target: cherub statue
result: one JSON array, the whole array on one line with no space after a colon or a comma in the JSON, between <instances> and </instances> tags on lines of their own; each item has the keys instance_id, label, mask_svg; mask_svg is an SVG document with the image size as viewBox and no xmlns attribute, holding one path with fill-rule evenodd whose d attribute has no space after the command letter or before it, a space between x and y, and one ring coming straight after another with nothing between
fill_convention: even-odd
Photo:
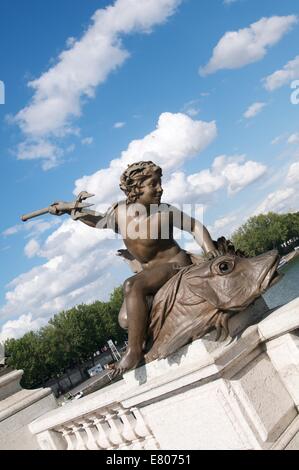
<instances>
[{"instance_id":1,"label":"cherub statue","mask_svg":"<svg viewBox=\"0 0 299 470\"><path fill-rule=\"evenodd\" d=\"M127 251L122 250L120 254L133 263L136 274L125 281L124 286L124 302L119 317L119 322L122 327L128 330L128 344L126 352L120 361L115 366L115 375L120 374L137 367L143 358L149 320L149 307L148 300L149 296L154 296L163 285L183 268L193 264L190 255L178 245L174 238L174 227L187 231L192 234L194 238L208 258L213 258L219 254L206 227L196 220L169 204L160 204L163 191L161 185L162 169L151 161L143 161L129 165L121 176L120 187L126 194L126 200L113 204L109 210L104 214L82 208L77 212L76 219L91 227L105 229L109 228L122 235ZM70 213L64 202L58 202L49 207L49 212L55 215Z\"/></svg>"}]
</instances>

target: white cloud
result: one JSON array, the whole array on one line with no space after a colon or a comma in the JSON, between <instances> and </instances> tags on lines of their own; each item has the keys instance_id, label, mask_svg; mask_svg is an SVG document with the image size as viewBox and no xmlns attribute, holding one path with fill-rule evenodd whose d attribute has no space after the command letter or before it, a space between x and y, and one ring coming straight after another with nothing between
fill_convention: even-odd
<instances>
[{"instance_id":1,"label":"white cloud","mask_svg":"<svg viewBox=\"0 0 299 470\"><path fill-rule=\"evenodd\" d=\"M283 68L276 71L272 74L263 79L264 87L269 91L273 91L285 85L287 85L299 77L299 55L292 60L287 63Z\"/></svg>"},{"instance_id":2,"label":"white cloud","mask_svg":"<svg viewBox=\"0 0 299 470\"><path fill-rule=\"evenodd\" d=\"M247 119L253 118L254 117L262 111L262 110L266 105L266 103L262 102L256 102L249 106L249 107L244 114L244 117Z\"/></svg>"},{"instance_id":3,"label":"white cloud","mask_svg":"<svg viewBox=\"0 0 299 470\"><path fill-rule=\"evenodd\" d=\"M74 37L69 37L66 42L67 49L68 48L74 47L73 46L76 42L76 38Z\"/></svg>"},{"instance_id":4,"label":"white cloud","mask_svg":"<svg viewBox=\"0 0 299 470\"><path fill-rule=\"evenodd\" d=\"M240 224L240 219L236 216L238 215L230 214L220 218L215 221L213 225L208 225L207 228L213 239L213 240L217 240L219 237L224 236L228 239ZM192 253L201 253L202 251L200 247L195 240L190 241L186 241L184 244L184 249ZM201 220L203 224L205 220Z\"/></svg>"},{"instance_id":5,"label":"white cloud","mask_svg":"<svg viewBox=\"0 0 299 470\"><path fill-rule=\"evenodd\" d=\"M19 160L31 160L42 159L43 161L42 167L45 171L53 168L58 165L64 155L64 151L54 144L50 142L43 139L38 139L34 141L27 141L23 142L18 145L17 156Z\"/></svg>"},{"instance_id":6,"label":"white cloud","mask_svg":"<svg viewBox=\"0 0 299 470\"><path fill-rule=\"evenodd\" d=\"M198 115L200 111L200 109L199 108L191 107L185 110L186 114L187 114L191 117L194 117Z\"/></svg>"},{"instance_id":7,"label":"white cloud","mask_svg":"<svg viewBox=\"0 0 299 470\"><path fill-rule=\"evenodd\" d=\"M220 40L214 49L213 54L208 64L204 67L200 69L200 74L204 76L211 74L222 69L235 69L240 68L248 64L261 60L266 54L268 49L279 41L291 28L298 20L294 14L289 16L274 16L267 18L263 18L246 28L235 31L227 32Z\"/></svg>"},{"instance_id":8,"label":"white cloud","mask_svg":"<svg viewBox=\"0 0 299 470\"><path fill-rule=\"evenodd\" d=\"M87 137L81 140L82 145L91 145L94 141L93 137Z\"/></svg>"},{"instance_id":9,"label":"white cloud","mask_svg":"<svg viewBox=\"0 0 299 470\"><path fill-rule=\"evenodd\" d=\"M184 104L183 108L183 112L189 116L192 117L194 117L198 115L200 111L199 104L200 100L198 99L194 99Z\"/></svg>"},{"instance_id":10,"label":"white cloud","mask_svg":"<svg viewBox=\"0 0 299 470\"><path fill-rule=\"evenodd\" d=\"M14 119L24 133L26 139L19 148L18 153L19 158L26 159L45 159L44 169L57 165L62 151L47 139L62 137L72 131L72 120L81 116L83 103L86 99L94 97L96 88L107 79L110 73L122 65L129 56L129 52L123 48L121 39L123 35L137 32L150 33L153 27L164 22L174 13L181 0L116 0L114 4L96 11L92 18L92 23L84 34L81 39L68 41L68 48L61 53L56 64L38 78L27 84L34 92L33 98L29 104L18 112Z\"/></svg>"},{"instance_id":11,"label":"white cloud","mask_svg":"<svg viewBox=\"0 0 299 470\"><path fill-rule=\"evenodd\" d=\"M282 167L282 172L280 179L281 184L276 190L271 192L258 206L253 213L253 215L257 215L263 213L267 213L271 211L281 213L298 211L299 203L299 194L298 190L299 176L299 160L298 162L291 163L287 171L287 173Z\"/></svg>"},{"instance_id":12,"label":"white cloud","mask_svg":"<svg viewBox=\"0 0 299 470\"><path fill-rule=\"evenodd\" d=\"M293 209L294 200L294 196L296 196L296 192L294 188L290 187L291 188L283 188L269 194L266 198L257 208L254 212L255 216L256 215L264 213L267 213L271 211L278 212L285 212L289 210Z\"/></svg>"},{"instance_id":13,"label":"white cloud","mask_svg":"<svg viewBox=\"0 0 299 470\"><path fill-rule=\"evenodd\" d=\"M295 144L299 143L299 133L293 133L295 134L291 134L287 141L288 144Z\"/></svg>"},{"instance_id":14,"label":"white cloud","mask_svg":"<svg viewBox=\"0 0 299 470\"><path fill-rule=\"evenodd\" d=\"M223 159L222 162L220 160L220 169L223 163L222 173L226 178L228 182L228 194L235 194L249 185L258 179L265 174L266 170L266 166L260 163L253 161L248 161L244 162L245 157L241 157L239 161L231 161L225 166L225 161L223 157L219 157Z\"/></svg>"},{"instance_id":15,"label":"white cloud","mask_svg":"<svg viewBox=\"0 0 299 470\"><path fill-rule=\"evenodd\" d=\"M226 216L216 220L213 225L213 228L216 230L222 229L225 227L226 227L236 221L237 217L234 215L230 215L232 216Z\"/></svg>"},{"instance_id":16,"label":"white cloud","mask_svg":"<svg viewBox=\"0 0 299 470\"><path fill-rule=\"evenodd\" d=\"M240 0L223 0L223 4L228 5L230 5L237 2L238 1Z\"/></svg>"},{"instance_id":17,"label":"white cloud","mask_svg":"<svg viewBox=\"0 0 299 470\"><path fill-rule=\"evenodd\" d=\"M62 222L58 219L54 219L46 221L43 218L38 220L32 220L25 222L27 223L18 224L7 229L1 234L6 237L22 232L26 232L29 237L41 235L43 233L53 228Z\"/></svg>"},{"instance_id":18,"label":"white cloud","mask_svg":"<svg viewBox=\"0 0 299 470\"><path fill-rule=\"evenodd\" d=\"M53 234L40 249L38 254L47 258L46 262L17 277L7 286L6 303L1 310L1 317L5 319L12 316L30 313L35 318L48 318L59 311L69 308L76 304L83 302L87 303L99 299L106 299L114 287L121 284L124 276L121 261L114 254L120 246L120 242L116 240L105 240L106 234L102 233L95 229L93 230L80 224L73 227L67 233L67 227L65 227L64 237L60 237L57 233ZM62 244L54 246L54 240ZM110 274L114 267L114 276Z\"/></svg>"},{"instance_id":19,"label":"white cloud","mask_svg":"<svg viewBox=\"0 0 299 470\"><path fill-rule=\"evenodd\" d=\"M0 341L4 342L6 339L13 338L18 338L22 336L27 332L37 330L41 327L45 325L46 320L42 318L33 319L31 314L22 314L18 319L14 320L10 320L3 325L0 335Z\"/></svg>"},{"instance_id":20,"label":"white cloud","mask_svg":"<svg viewBox=\"0 0 299 470\"><path fill-rule=\"evenodd\" d=\"M127 124L124 122L116 122L113 126L113 128L117 129L122 128Z\"/></svg>"},{"instance_id":21,"label":"white cloud","mask_svg":"<svg viewBox=\"0 0 299 470\"><path fill-rule=\"evenodd\" d=\"M296 163L291 164L287 176L287 182L291 184L294 184L299 183L299 162L294 162Z\"/></svg>"},{"instance_id":22,"label":"white cloud","mask_svg":"<svg viewBox=\"0 0 299 470\"><path fill-rule=\"evenodd\" d=\"M174 172L164 186L164 199L173 203L179 202L178 198L189 202L204 196L212 194L221 189L226 188L229 195L234 195L261 177L266 171L266 167L258 162L250 161L245 161L245 156L237 156L229 157L224 155L216 158L213 163L211 169L206 169L194 174L188 176L183 172Z\"/></svg>"},{"instance_id":23,"label":"white cloud","mask_svg":"<svg viewBox=\"0 0 299 470\"><path fill-rule=\"evenodd\" d=\"M24 251L25 255L29 258L32 258L38 254L40 249L40 246L37 240L33 239L31 239L26 245L24 249Z\"/></svg>"},{"instance_id":24,"label":"white cloud","mask_svg":"<svg viewBox=\"0 0 299 470\"><path fill-rule=\"evenodd\" d=\"M174 114L170 113L162 113L159 118L157 128L142 139L138 140L133 140L125 151L123 151L120 158L111 162L110 167L106 169L102 169L90 176L85 176L76 181L75 193L85 190L98 195L96 199L97 202L108 203L120 193L116 188L118 189L120 173L132 162L143 160L152 160L156 163L162 166L164 171L169 171L183 164L186 160L191 158L203 151L217 136L217 127L215 122L194 121L189 117L181 113Z\"/></svg>"},{"instance_id":25,"label":"white cloud","mask_svg":"<svg viewBox=\"0 0 299 470\"><path fill-rule=\"evenodd\" d=\"M282 141L282 140L284 137L284 135L280 135L278 136L271 141L271 145L275 145Z\"/></svg>"},{"instance_id":26,"label":"white cloud","mask_svg":"<svg viewBox=\"0 0 299 470\"><path fill-rule=\"evenodd\" d=\"M228 215L220 218L215 221L213 225L207 227L209 231L215 240L217 237L224 236L229 237L234 231L237 228L238 224L238 219L236 215L232 214Z\"/></svg>"},{"instance_id":27,"label":"white cloud","mask_svg":"<svg viewBox=\"0 0 299 470\"><path fill-rule=\"evenodd\" d=\"M10 236L15 234L19 232L19 227L21 227L20 223L19 225L17 225L10 227L3 232L2 233L3 236Z\"/></svg>"}]
</instances>

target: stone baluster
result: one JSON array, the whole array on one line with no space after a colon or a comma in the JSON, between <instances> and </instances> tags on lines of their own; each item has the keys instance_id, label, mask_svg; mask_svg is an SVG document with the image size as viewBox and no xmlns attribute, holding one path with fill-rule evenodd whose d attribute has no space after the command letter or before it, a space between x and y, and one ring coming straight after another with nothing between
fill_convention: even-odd
<instances>
[{"instance_id":1,"label":"stone baluster","mask_svg":"<svg viewBox=\"0 0 299 470\"><path fill-rule=\"evenodd\" d=\"M92 450L96 450L100 449L100 447L97 443L96 428L93 421L87 417L79 421L77 421L77 423L82 425L82 429L86 432L87 438L85 445L86 445L87 449Z\"/></svg>"},{"instance_id":2,"label":"stone baluster","mask_svg":"<svg viewBox=\"0 0 299 470\"><path fill-rule=\"evenodd\" d=\"M123 425L121 421L117 415L117 413L115 410L111 410L111 412L108 412L104 415L110 427L109 439L113 444L115 446L118 448L121 444L126 444L126 440L123 438L122 433L122 429Z\"/></svg>"},{"instance_id":3,"label":"stone baluster","mask_svg":"<svg viewBox=\"0 0 299 470\"><path fill-rule=\"evenodd\" d=\"M72 428L65 425L63 426L57 429L57 430L62 436L65 439L67 446L66 450L75 450L75 437Z\"/></svg>"},{"instance_id":4,"label":"stone baluster","mask_svg":"<svg viewBox=\"0 0 299 470\"><path fill-rule=\"evenodd\" d=\"M85 443L84 436L85 432L82 428L81 423L80 425L78 421L75 422L75 421L70 424L70 426L71 426L76 439L76 445L75 450L86 450L88 449ZM84 431L84 435L83 433Z\"/></svg>"},{"instance_id":5,"label":"stone baluster","mask_svg":"<svg viewBox=\"0 0 299 470\"><path fill-rule=\"evenodd\" d=\"M130 449L139 450L143 448L142 444L142 440L140 438L135 432L134 430L136 425L136 419L132 412L130 410L126 409L122 409L118 411L118 413L123 423L122 436L123 434L124 439L130 443Z\"/></svg>"},{"instance_id":6,"label":"stone baluster","mask_svg":"<svg viewBox=\"0 0 299 470\"><path fill-rule=\"evenodd\" d=\"M93 422L98 432L98 434L96 442L100 449L107 450L113 449L114 447L112 443L109 439L110 428L106 422L103 416L96 414L88 416Z\"/></svg>"},{"instance_id":7,"label":"stone baluster","mask_svg":"<svg viewBox=\"0 0 299 470\"><path fill-rule=\"evenodd\" d=\"M136 433L139 437L144 438L144 449L151 450L159 449L158 443L157 442L152 433L146 424L142 415L139 409L135 407L131 409L131 410L134 415L136 419L135 433Z\"/></svg>"}]
</instances>

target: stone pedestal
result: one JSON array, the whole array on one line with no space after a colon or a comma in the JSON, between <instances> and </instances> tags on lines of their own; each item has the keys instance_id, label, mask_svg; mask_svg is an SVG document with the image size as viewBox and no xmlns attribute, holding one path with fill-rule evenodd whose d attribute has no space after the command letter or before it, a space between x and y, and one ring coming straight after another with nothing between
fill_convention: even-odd
<instances>
[{"instance_id":1,"label":"stone pedestal","mask_svg":"<svg viewBox=\"0 0 299 470\"><path fill-rule=\"evenodd\" d=\"M263 308L258 315L258 305L253 306L251 312L255 316L255 324L250 325L252 319L243 313L231 320L230 327L231 337L224 343L214 343L212 334L185 347L166 359L154 362L124 375L123 380L70 404L46 414L30 424L30 431L37 436L40 447L47 449L161 449L165 450L204 449L299 449L299 298L272 313Z\"/></svg>"},{"instance_id":2,"label":"stone pedestal","mask_svg":"<svg viewBox=\"0 0 299 470\"><path fill-rule=\"evenodd\" d=\"M38 449L39 447L35 436L28 430L28 424L33 420L48 412L52 409L56 408L56 401L52 394L51 389L24 390L19 383L23 374L22 370L9 372L0 376L0 450Z\"/></svg>"}]
</instances>

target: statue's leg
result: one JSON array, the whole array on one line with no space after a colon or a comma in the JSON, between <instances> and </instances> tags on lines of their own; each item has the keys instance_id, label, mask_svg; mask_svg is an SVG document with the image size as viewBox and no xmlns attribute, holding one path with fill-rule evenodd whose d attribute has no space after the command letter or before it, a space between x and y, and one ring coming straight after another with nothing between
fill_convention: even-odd
<instances>
[{"instance_id":1,"label":"statue's leg","mask_svg":"<svg viewBox=\"0 0 299 470\"><path fill-rule=\"evenodd\" d=\"M125 330L129 329L128 328L128 320L126 304L125 298L124 300L121 307L121 308L119 312L118 319L119 325ZM146 298L148 308L148 312L150 310L152 305L154 296L152 295L147 295Z\"/></svg>"},{"instance_id":2,"label":"statue's leg","mask_svg":"<svg viewBox=\"0 0 299 470\"><path fill-rule=\"evenodd\" d=\"M123 324L127 323L128 327L128 348L120 362L114 367L117 374L123 373L127 370L137 367L143 356L143 349L146 338L146 329L148 321L149 310L147 300L148 295L153 295L182 267L175 263L167 263L158 267L145 270L130 278L124 283L125 306L122 313L122 318ZM127 315L126 323L124 313L126 309Z\"/></svg>"},{"instance_id":3,"label":"statue's leg","mask_svg":"<svg viewBox=\"0 0 299 470\"><path fill-rule=\"evenodd\" d=\"M127 315L126 302L124 298L118 317L119 324L121 327L122 328L126 330L128 329L128 317Z\"/></svg>"}]
</instances>

